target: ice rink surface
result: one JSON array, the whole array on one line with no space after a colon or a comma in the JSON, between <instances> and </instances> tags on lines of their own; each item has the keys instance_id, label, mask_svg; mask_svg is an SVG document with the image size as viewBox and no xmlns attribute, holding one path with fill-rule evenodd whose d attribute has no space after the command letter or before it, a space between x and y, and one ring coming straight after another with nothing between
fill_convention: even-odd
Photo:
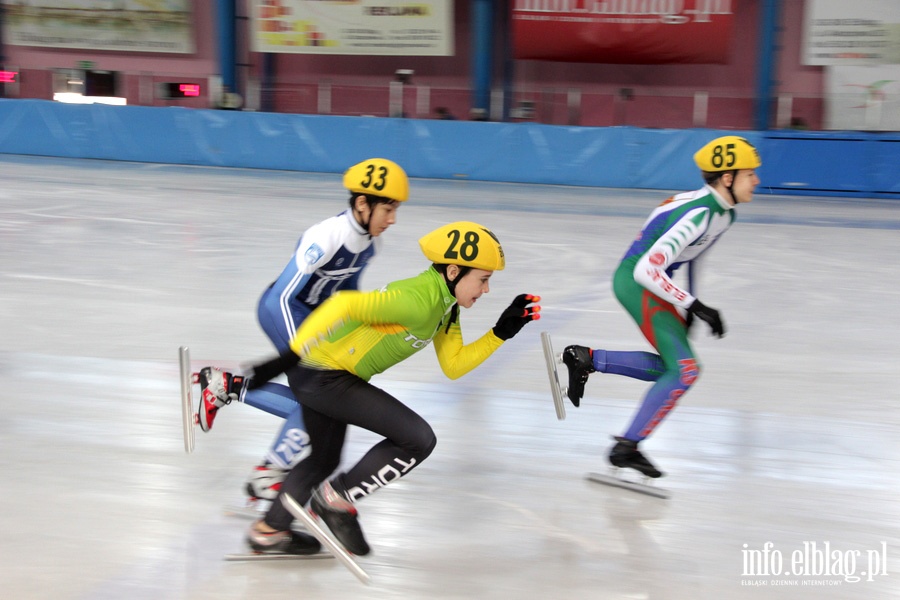
<instances>
[{"instance_id":1,"label":"ice rink surface","mask_svg":"<svg viewBox=\"0 0 900 600\"><path fill-rule=\"evenodd\" d=\"M650 348L610 293L611 273L650 210L669 194L662 192L417 180L395 226L385 234L385 250L363 277L363 288L374 288L427 268L416 239L436 227L454 220L474 220L493 229L504 245L509 267L493 276L490 293L461 315L467 341L483 334L518 292L541 294L544 313L477 370L455 382L445 379L430 348L372 380L426 416L439 438L433 456L406 478L358 504L373 554L359 560L373 580L365 587L336 561L225 563L223 554L240 550L248 521L224 514L224 508L241 502L243 482L279 427L279 420L245 405L227 406L190 456L183 451L176 348L189 345L195 368L210 364L233 368L273 354L255 319L257 297L282 269L304 228L343 209L347 198L339 176L1 156L0 161L0 259L2 499L0 503L0 596L11 600L308 599L686 599L900 598L900 272L894 260L900 249L900 201L762 196L739 208L738 222L708 255L700 297L722 312L729 333L721 340L693 334L704 375L642 448L668 475L659 483L673 494L667 501L585 481L589 471L603 471L611 435L623 432L648 384L610 375L592 375L581 407L556 420L541 352L540 331L549 331L558 350L573 342L611 350ZM354 462L375 439L370 433L351 429L343 459Z\"/></svg>"}]
</instances>

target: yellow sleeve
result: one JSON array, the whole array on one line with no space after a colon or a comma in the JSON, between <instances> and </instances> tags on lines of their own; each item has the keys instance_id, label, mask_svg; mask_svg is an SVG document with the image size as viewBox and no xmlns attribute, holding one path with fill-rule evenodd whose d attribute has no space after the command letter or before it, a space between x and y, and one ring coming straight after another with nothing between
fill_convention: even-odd
<instances>
[{"instance_id":1,"label":"yellow sleeve","mask_svg":"<svg viewBox=\"0 0 900 600\"><path fill-rule=\"evenodd\" d=\"M466 374L481 364L503 344L503 340L499 338L490 330L477 340L467 345L463 345L463 339L459 322L452 324L445 333L443 326L435 337L433 343L438 360L442 370L449 379L456 379Z\"/></svg>"},{"instance_id":2,"label":"yellow sleeve","mask_svg":"<svg viewBox=\"0 0 900 600\"><path fill-rule=\"evenodd\" d=\"M349 320L378 325L401 323L408 310L406 303L398 302L400 295L398 291L379 290L370 292L344 291L336 293L319 306L303 321L291 343L291 349L299 356L307 355L310 347L318 345L320 340L328 339L336 330Z\"/></svg>"}]
</instances>

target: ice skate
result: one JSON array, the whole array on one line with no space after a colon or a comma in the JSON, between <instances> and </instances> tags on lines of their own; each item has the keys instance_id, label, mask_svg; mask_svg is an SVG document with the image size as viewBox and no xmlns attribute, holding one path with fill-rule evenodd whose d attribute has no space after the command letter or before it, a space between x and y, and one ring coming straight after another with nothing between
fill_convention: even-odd
<instances>
[{"instance_id":1,"label":"ice skate","mask_svg":"<svg viewBox=\"0 0 900 600\"><path fill-rule=\"evenodd\" d=\"M264 517L271 505L271 501L247 497L244 502L237 501L225 507L223 512L226 516L243 518L257 520Z\"/></svg>"},{"instance_id":2,"label":"ice skate","mask_svg":"<svg viewBox=\"0 0 900 600\"><path fill-rule=\"evenodd\" d=\"M256 527L258 523L254 523L247 535L246 541L251 550L246 553L230 554L225 556L226 560L232 561L255 560L278 560L328 558L333 555L321 554L321 544L316 538L304 533L293 531L278 531L269 533L261 531Z\"/></svg>"},{"instance_id":3,"label":"ice skate","mask_svg":"<svg viewBox=\"0 0 900 600\"><path fill-rule=\"evenodd\" d=\"M587 479L602 484L622 488L665 499L670 497L669 491L652 485L653 480L663 475L637 448L638 442L615 436L616 443L611 450L608 458L612 466L610 474L588 473ZM634 469L642 475L642 481L633 481L622 476L621 469Z\"/></svg>"},{"instance_id":4,"label":"ice skate","mask_svg":"<svg viewBox=\"0 0 900 600\"><path fill-rule=\"evenodd\" d=\"M179 361L183 432L185 451L189 453L193 452L195 445L194 426L199 425L204 432L208 432L212 427L217 413L219 409L235 400L242 401L249 380L245 377L228 373L212 367L205 367L198 372L192 373L189 348L182 345L179 349ZM193 407L193 387L196 383L200 386L201 396L197 413Z\"/></svg>"},{"instance_id":5,"label":"ice skate","mask_svg":"<svg viewBox=\"0 0 900 600\"><path fill-rule=\"evenodd\" d=\"M639 442L626 439L618 436L614 438L617 442L610 451L609 458L610 463L615 467L622 468L631 468L637 470L645 476L651 478L658 478L663 475L637 448Z\"/></svg>"},{"instance_id":6,"label":"ice skate","mask_svg":"<svg viewBox=\"0 0 900 600\"><path fill-rule=\"evenodd\" d=\"M558 365L562 363L562 355L556 354L553 349L549 332L541 332L542 346L548 374L555 409L558 420L564 420L566 416L564 398L567 393L567 388L561 386L558 373Z\"/></svg>"},{"instance_id":7,"label":"ice skate","mask_svg":"<svg viewBox=\"0 0 900 600\"><path fill-rule=\"evenodd\" d=\"M311 511L322 519L340 543L351 553L362 556L368 554L370 550L359 524L357 510L349 500L335 490L331 482L325 481L313 492L310 502Z\"/></svg>"},{"instance_id":8,"label":"ice skate","mask_svg":"<svg viewBox=\"0 0 900 600\"><path fill-rule=\"evenodd\" d=\"M596 372L593 363L591 349L583 346L572 345L565 348L562 355L562 359L568 370L568 386L565 393L576 408L580 406L580 401L584 394L584 387L588 379L589 374Z\"/></svg>"},{"instance_id":9,"label":"ice skate","mask_svg":"<svg viewBox=\"0 0 900 600\"><path fill-rule=\"evenodd\" d=\"M245 504L231 506L225 509L225 515L258 519L263 517L280 492L283 482L289 471L278 467L267 460L254 468L247 480L244 489L246 496Z\"/></svg>"},{"instance_id":10,"label":"ice skate","mask_svg":"<svg viewBox=\"0 0 900 600\"><path fill-rule=\"evenodd\" d=\"M302 506L288 493L284 493L279 496L279 500L291 514L337 558L363 583L369 583L370 577L356 562L351 554L335 539L320 526L316 518Z\"/></svg>"},{"instance_id":11,"label":"ice skate","mask_svg":"<svg viewBox=\"0 0 900 600\"><path fill-rule=\"evenodd\" d=\"M264 461L263 463L254 468L246 483L245 490L250 500L255 501L263 500L266 501L274 501L281 489L282 484L289 471L280 468L268 461Z\"/></svg>"},{"instance_id":12,"label":"ice skate","mask_svg":"<svg viewBox=\"0 0 900 600\"><path fill-rule=\"evenodd\" d=\"M314 537L310 535L293 531L263 532L258 529L256 522L251 527L246 540L252 551L259 553L278 553L304 555L317 554L321 549L321 543Z\"/></svg>"},{"instance_id":13,"label":"ice skate","mask_svg":"<svg viewBox=\"0 0 900 600\"><path fill-rule=\"evenodd\" d=\"M211 429L219 409L237 398L237 394L231 394L230 390L232 386L233 377L231 373L225 372L213 367L203 367L194 377L195 382L199 383L201 390L201 396L198 414L198 422L203 432L207 432Z\"/></svg>"}]
</instances>

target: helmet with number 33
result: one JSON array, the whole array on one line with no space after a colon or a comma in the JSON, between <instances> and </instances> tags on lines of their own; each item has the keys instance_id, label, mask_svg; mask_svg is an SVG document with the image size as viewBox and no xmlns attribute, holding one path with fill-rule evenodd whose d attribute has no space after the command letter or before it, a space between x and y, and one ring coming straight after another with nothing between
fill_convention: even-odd
<instances>
[{"instance_id":1,"label":"helmet with number 33","mask_svg":"<svg viewBox=\"0 0 900 600\"><path fill-rule=\"evenodd\" d=\"M403 168L394 162L384 158L371 158L350 167L345 173L343 179L344 186L353 193L377 196L404 203L409 197L409 183L407 175Z\"/></svg>"},{"instance_id":2,"label":"helmet with number 33","mask_svg":"<svg viewBox=\"0 0 900 600\"><path fill-rule=\"evenodd\" d=\"M499 271L505 269L505 258L503 250L497 237L489 229L473 222L461 221L445 225L425 235L419 240L419 244L426 258L437 264L453 264L490 271Z\"/></svg>"}]
</instances>

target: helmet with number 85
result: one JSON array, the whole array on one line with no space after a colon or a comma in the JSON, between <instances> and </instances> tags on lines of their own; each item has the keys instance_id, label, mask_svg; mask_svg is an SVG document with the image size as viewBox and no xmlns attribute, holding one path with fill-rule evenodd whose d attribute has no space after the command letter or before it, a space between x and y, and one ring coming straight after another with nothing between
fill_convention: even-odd
<instances>
[{"instance_id":1,"label":"helmet with number 85","mask_svg":"<svg viewBox=\"0 0 900 600\"><path fill-rule=\"evenodd\" d=\"M756 169L762 164L757 149L744 138L737 136L723 136L710 141L694 154L694 161L701 171L712 173L745 169Z\"/></svg>"},{"instance_id":2,"label":"helmet with number 85","mask_svg":"<svg viewBox=\"0 0 900 600\"><path fill-rule=\"evenodd\" d=\"M383 158L371 158L351 166L345 173L343 179L344 186L352 193L380 197L399 202L405 202L409 195L409 181L405 170L394 162Z\"/></svg>"},{"instance_id":3,"label":"helmet with number 85","mask_svg":"<svg viewBox=\"0 0 900 600\"><path fill-rule=\"evenodd\" d=\"M505 255L498 239L488 228L473 222L460 221L445 225L425 235L419 240L419 244L426 258L437 264L454 264L466 267L491 271L499 271L505 269Z\"/></svg>"}]
</instances>

